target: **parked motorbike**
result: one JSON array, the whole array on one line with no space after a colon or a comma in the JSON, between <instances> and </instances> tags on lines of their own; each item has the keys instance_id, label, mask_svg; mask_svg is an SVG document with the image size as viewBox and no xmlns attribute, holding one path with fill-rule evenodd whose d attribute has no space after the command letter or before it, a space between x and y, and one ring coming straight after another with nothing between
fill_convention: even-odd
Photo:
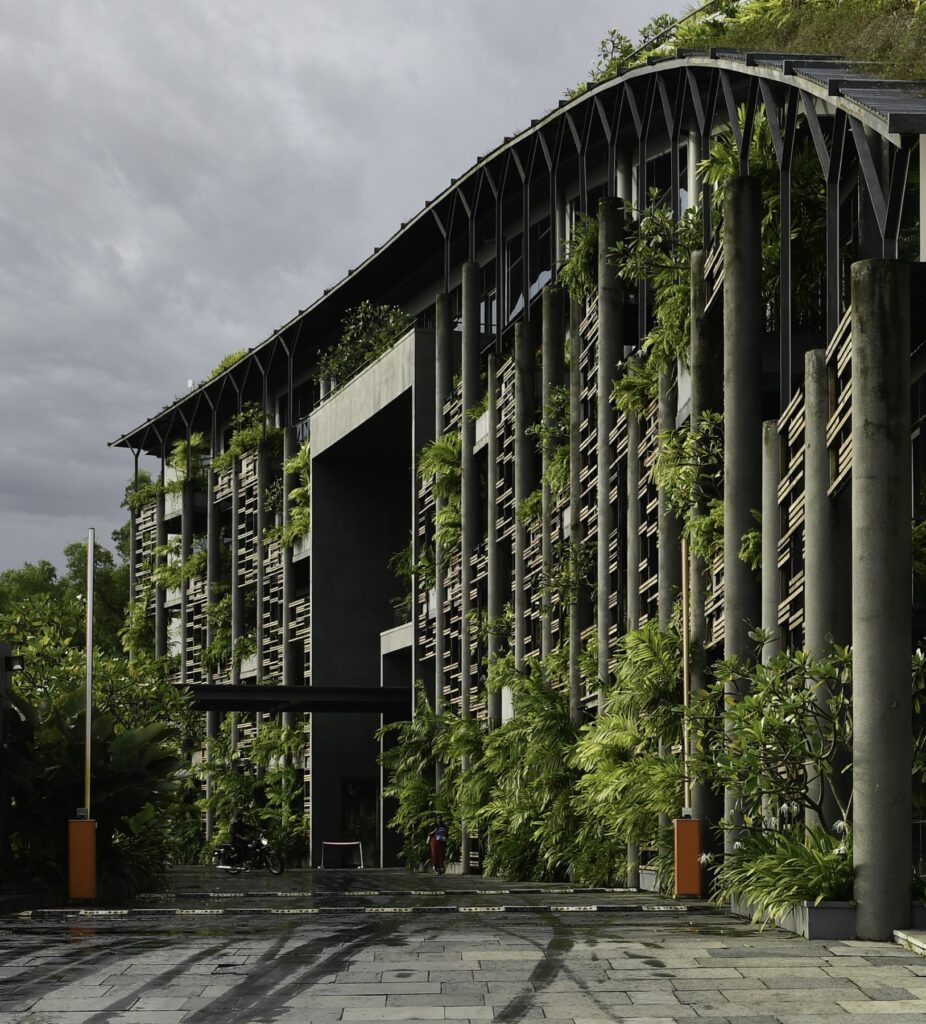
<instances>
[{"instance_id":1,"label":"parked motorbike","mask_svg":"<svg viewBox=\"0 0 926 1024\"><path fill-rule=\"evenodd\" d=\"M249 841L242 847L230 843L219 846L214 853L213 863L217 868L236 874L242 871L259 869L265 867L274 875L282 874L284 867L282 856L273 848L265 836L259 835Z\"/></svg>"}]
</instances>

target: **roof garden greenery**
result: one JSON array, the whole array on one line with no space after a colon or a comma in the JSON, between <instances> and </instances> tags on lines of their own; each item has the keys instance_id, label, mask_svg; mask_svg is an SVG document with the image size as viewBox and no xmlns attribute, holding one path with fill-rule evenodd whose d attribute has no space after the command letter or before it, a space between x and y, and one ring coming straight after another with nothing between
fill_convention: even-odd
<instances>
[{"instance_id":1,"label":"roof garden greenery","mask_svg":"<svg viewBox=\"0 0 926 1024\"><path fill-rule=\"evenodd\" d=\"M667 14L656 16L641 30L637 46L624 34L615 29L600 43L598 54L590 70L590 82L606 81L622 72L645 63L650 57L673 56L676 49L726 48L755 51L832 54L853 63L875 64L877 76L911 80L926 80L926 0L704 0L677 21ZM584 91L584 83L567 93L572 97Z\"/></svg>"}]
</instances>

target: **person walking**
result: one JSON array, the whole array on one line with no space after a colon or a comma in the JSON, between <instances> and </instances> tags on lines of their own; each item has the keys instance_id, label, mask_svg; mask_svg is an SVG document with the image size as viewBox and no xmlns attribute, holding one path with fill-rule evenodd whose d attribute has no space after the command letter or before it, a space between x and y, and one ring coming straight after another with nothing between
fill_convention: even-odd
<instances>
[{"instance_id":1,"label":"person walking","mask_svg":"<svg viewBox=\"0 0 926 1024\"><path fill-rule=\"evenodd\" d=\"M431 860L435 873L442 875L445 871L445 863L448 834L447 826L443 822L441 816L437 815L432 829L428 835L430 850Z\"/></svg>"}]
</instances>

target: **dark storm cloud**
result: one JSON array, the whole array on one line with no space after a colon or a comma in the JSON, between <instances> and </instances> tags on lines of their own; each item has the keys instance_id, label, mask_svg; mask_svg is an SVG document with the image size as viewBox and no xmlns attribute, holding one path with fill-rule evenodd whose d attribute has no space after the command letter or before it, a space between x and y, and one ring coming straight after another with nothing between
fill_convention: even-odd
<instances>
[{"instance_id":1,"label":"dark storm cloud","mask_svg":"<svg viewBox=\"0 0 926 1024\"><path fill-rule=\"evenodd\" d=\"M43 557L60 561L61 548L94 524L105 538L123 516L118 506L133 463L129 454L108 450L105 443L140 422L208 373L226 351L256 344L360 262L405 220L483 153L557 103L565 88L584 77L600 39L614 23L633 33L644 19L639 4L500 0L445 4L427 0L361 0L258 3L226 0L186 2L0 0L0 352L0 569Z\"/></svg>"}]
</instances>

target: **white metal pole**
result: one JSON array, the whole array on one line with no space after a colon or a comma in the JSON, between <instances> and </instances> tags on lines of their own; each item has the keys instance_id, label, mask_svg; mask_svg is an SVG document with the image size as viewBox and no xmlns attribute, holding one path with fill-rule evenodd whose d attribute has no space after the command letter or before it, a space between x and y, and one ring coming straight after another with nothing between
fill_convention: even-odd
<instances>
[{"instance_id":1,"label":"white metal pole","mask_svg":"<svg viewBox=\"0 0 926 1024\"><path fill-rule=\"evenodd\" d=\"M95 549L95 530L90 527L88 537L86 601L86 686L84 800L87 818L91 818L90 805L91 751L91 719L93 672L93 605Z\"/></svg>"},{"instance_id":2,"label":"white metal pole","mask_svg":"<svg viewBox=\"0 0 926 1024\"><path fill-rule=\"evenodd\" d=\"M683 681L683 703L686 714L683 724L683 741L682 745L683 763L685 813L690 815L691 799L691 781L689 773L689 761L691 748L690 723L687 714L690 703L691 673L690 656L690 600L689 555L688 538L683 534L681 540L682 580L682 659Z\"/></svg>"}]
</instances>

